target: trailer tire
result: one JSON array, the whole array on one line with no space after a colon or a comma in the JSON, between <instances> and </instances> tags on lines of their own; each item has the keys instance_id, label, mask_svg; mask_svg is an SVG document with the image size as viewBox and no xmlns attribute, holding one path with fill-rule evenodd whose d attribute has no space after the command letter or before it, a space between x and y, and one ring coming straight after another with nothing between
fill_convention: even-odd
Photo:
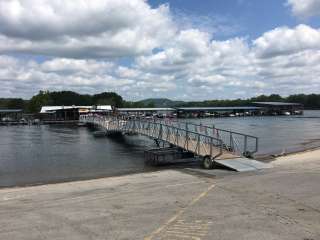
<instances>
[{"instance_id":1,"label":"trailer tire","mask_svg":"<svg viewBox=\"0 0 320 240\"><path fill-rule=\"evenodd\" d=\"M209 156L205 156L202 161L202 167L205 169L212 169L213 167L213 161Z\"/></svg>"},{"instance_id":2,"label":"trailer tire","mask_svg":"<svg viewBox=\"0 0 320 240\"><path fill-rule=\"evenodd\" d=\"M246 151L243 153L243 157L244 156L247 158L252 159L253 157L253 155L250 151Z\"/></svg>"}]
</instances>

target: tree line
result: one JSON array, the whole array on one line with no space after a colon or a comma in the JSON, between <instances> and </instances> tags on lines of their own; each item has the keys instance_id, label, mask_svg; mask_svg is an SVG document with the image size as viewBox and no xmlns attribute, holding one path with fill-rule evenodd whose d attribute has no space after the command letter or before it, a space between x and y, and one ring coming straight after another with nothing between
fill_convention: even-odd
<instances>
[{"instance_id":1,"label":"tree line","mask_svg":"<svg viewBox=\"0 0 320 240\"><path fill-rule=\"evenodd\" d=\"M146 101L125 101L119 94L112 92L105 92L98 94L91 95L87 94L81 94L70 91L56 91L52 92L46 91L41 91L29 100L24 100L20 98L0 98L0 109L22 109L26 112L31 113L35 113L39 112L42 106L65 106L76 105L80 106L93 105L111 105L117 107L135 108L142 107L157 107L161 102L158 98L157 101L153 102L149 99ZM277 94L273 94L269 95L263 95L247 99L223 100L216 100L196 101L184 102L180 101L176 102L164 99L165 104L171 104L167 107L177 106L175 107L212 107L243 106L247 106L254 102L291 102L300 103L304 105L306 109L320 109L320 94L301 94L291 95L287 97L283 97ZM164 107L163 104L160 106Z\"/></svg>"},{"instance_id":2,"label":"tree line","mask_svg":"<svg viewBox=\"0 0 320 240\"><path fill-rule=\"evenodd\" d=\"M51 92L47 91L40 91L37 95L33 96L30 100L24 100L20 98L14 98L0 99L0 109L21 109L29 113L38 113L42 106L73 106L71 105L80 106L105 105L111 105L117 107L153 107L152 103L147 106L143 103L126 101L119 95L113 92L105 92L97 94L92 95L86 94L80 94L75 92L69 91L55 91Z\"/></svg>"},{"instance_id":3,"label":"tree line","mask_svg":"<svg viewBox=\"0 0 320 240\"><path fill-rule=\"evenodd\" d=\"M179 105L185 107L196 107L194 106L203 107L217 107L240 106L247 106L252 105L253 102L285 102L298 103L303 104L306 109L320 109L320 94L308 94L310 95L303 94L299 94L291 95L287 97L283 97L277 94L272 94L270 95L262 95L255 97L247 99L224 100L211 100L192 102L185 102Z\"/></svg>"}]
</instances>

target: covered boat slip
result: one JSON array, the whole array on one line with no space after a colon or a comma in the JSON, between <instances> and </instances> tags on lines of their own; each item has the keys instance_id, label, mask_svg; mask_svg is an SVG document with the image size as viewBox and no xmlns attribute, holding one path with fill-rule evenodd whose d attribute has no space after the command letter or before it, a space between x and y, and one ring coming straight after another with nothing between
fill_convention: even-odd
<instances>
[{"instance_id":1,"label":"covered boat slip","mask_svg":"<svg viewBox=\"0 0 320 240\"><path fill-rule=\"evenodd\" d=\"M232 113L242 115L242 116L247 115L251 115L258 114L258 111L263 108L252 106L243 106L241 107L184 107L162 108L118 108L117 111L120 114L129 115L142 116L140 115L148 116L155 115L163 117L168 116L176 116L180 118L191 117L197 116L198 117L223 116L227 116Z\"/></svg>"},{"instance_id":2,"label":"covered boat slip","mask_svg":"<svg viewBox=\"0 0 320 240\"><path fill-rule=\"evenodd\" d=\"M303 114L303 105L295 103L271 102L255 102L248 106L239 106L217 107L174 107L152 108L118 108L109 105L93 106L42 106L40 113L41 119L52 120L78 120L80 115L90 113L95 113L103 115L113 114L123 116L139 117L158 118L164 118L168 117L173 118L212 117L225 117L248 116L277 115L298 115Z\"/></svg>"},{"instance_id":3,"label":"covered boat slip","mask_svg":"<svg viewBox=\"0 0 320 240\"><path fill-rule=\"evenodd\" d=\"M158 116L162 117L171 116L175 116L179 118L206 117L229 117L242 116L281 115L303 115L303 105L298 103L271 102L254 102L247 106L236 106L214 107L182 107L160 108L117 108L116 112L121 115L146 116Z\"/></svg>"},{"instance_id":4,"label":"covered boat slip","mask_svg":"<svg viewBox=\"0 0 320 240\"><path fill-rule=\"evenodd\" d=\"M296 103L275 102L254 102L252 103L256 106L264 109L265 114L272 115L302 115L303 113L304 107L302 104Z\"/></svg>"},{"instance_id":5,"label":"covered boat slip","mask_svg":"<svg viewBox=\"0 0 320 240\"><path fill-rule=\"evenodd\" d=\"M23 113L22 109L0 109L0 122L13 122L20 121L22 118Z\"/></svg>"},{"instance_id":6,"label":"covered boat slip","mask_svg":"<svg viewBox=\"0 0 320 240\"><path fill-rule=\"evenodd\" d=\"M244 116L248 116L261 115L261 111L263 111L263 108L254 106L235 106L231 107L180 107L176 109L178 117L181 118L203 117L225 117Z\"/></svg>"},{"instance_id":7,"label":"covered boat slip","mask_svg":"<svg viewBox=\"0 0 320 240\"><path fill-rule=\"evenodd\" d=\"M110 105L90 106L78 106L72 105L74 106L43 106L41 109L40 114L41 120L48 121L70 121L79 120L79 116L82 114L93 113L98 113L102 115L104 115L112 113L113 109L114 108Z\"/></svg>"}]
</instances>

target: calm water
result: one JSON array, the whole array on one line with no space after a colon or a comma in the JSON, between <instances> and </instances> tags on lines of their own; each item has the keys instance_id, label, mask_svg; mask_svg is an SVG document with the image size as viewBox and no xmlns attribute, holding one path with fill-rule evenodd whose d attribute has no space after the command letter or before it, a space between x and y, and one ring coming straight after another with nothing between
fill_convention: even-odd
<instances>
[{"instance_id":1,"label":"calm water","mask_svg":"<svg viewBox=\"0 0 320 240\"><path fill-rule=\"evenodd\" d=\"M149 170L144 164L143 151L151 146L152 142L142 137L129 137L121 139L97 138L93 137L92 132L84 127L50 125L52 126L22 126L0 127L0 187L9 186L56 182L75 179L88 179L103 176L108 176Z\"/></svg>"},{"instance_id":2,"label":"calm water","mask_svg":"<svg viewBox=\"0 0 320 240\"><path fill-rule=\"evenodd\" d=\"M206 125L214 125L219 128L240 132L259 137L259 147L260 149L258 155L271 154L276 154L288 152L300 151L307 148L320 147L320 111L305 111L304 116L292 116L288 117L284 116L272 117L273 116L261 117L244 117L228 118L191 120L199 123L200 122Z\"/></svg>"},{"instance_id":3,"label":"calm water","mask_svg":"<svg viewBox=\"0 0 320 240\"><path fill-rule=\"evenodd\" d=\"M55 182L77 179L87 179L91 178L152 170L144 165L143 151L153 146L153 142L143 137L129 136L117 139L103 138L94 138L90 129L67 126L55 126L24 126L0 127L0 187ZM320 115L320 111L305 111L305 118L291 117L262 117L230 118L191 120L208 124L214 124L220 128L229 129L254 135L260 138L260 154L279 153L285 151L291 151L320 146ZM307 118L311 116L319 118Z\"/></svg>"}]
</instances>

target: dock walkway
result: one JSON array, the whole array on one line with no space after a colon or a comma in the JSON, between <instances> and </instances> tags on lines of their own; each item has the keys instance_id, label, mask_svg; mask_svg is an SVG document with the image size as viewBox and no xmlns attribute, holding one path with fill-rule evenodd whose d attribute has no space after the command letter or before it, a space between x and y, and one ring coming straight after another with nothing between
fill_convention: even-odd
<instances>
[{"instance_id":1,"label":"dock walkway","mask_svg":"<svg viewBox=\"0 0 320 240\"><path fill-rule=\"evenodd\" d=\"M203 158L205 167L210 169L214 163L213 160L220 160L235 159L251 156L258 150L258 138L253 136L243 134L207 126L199 125L192 123L186 123L169 120L126 119L119 117L106 117L90 115L82 115L80 118L80 122L94 124L108 134L114 133L133 134L138 134L146 136L155 140L164 142L192 153Z\"/></svg>"}]
</instances>

